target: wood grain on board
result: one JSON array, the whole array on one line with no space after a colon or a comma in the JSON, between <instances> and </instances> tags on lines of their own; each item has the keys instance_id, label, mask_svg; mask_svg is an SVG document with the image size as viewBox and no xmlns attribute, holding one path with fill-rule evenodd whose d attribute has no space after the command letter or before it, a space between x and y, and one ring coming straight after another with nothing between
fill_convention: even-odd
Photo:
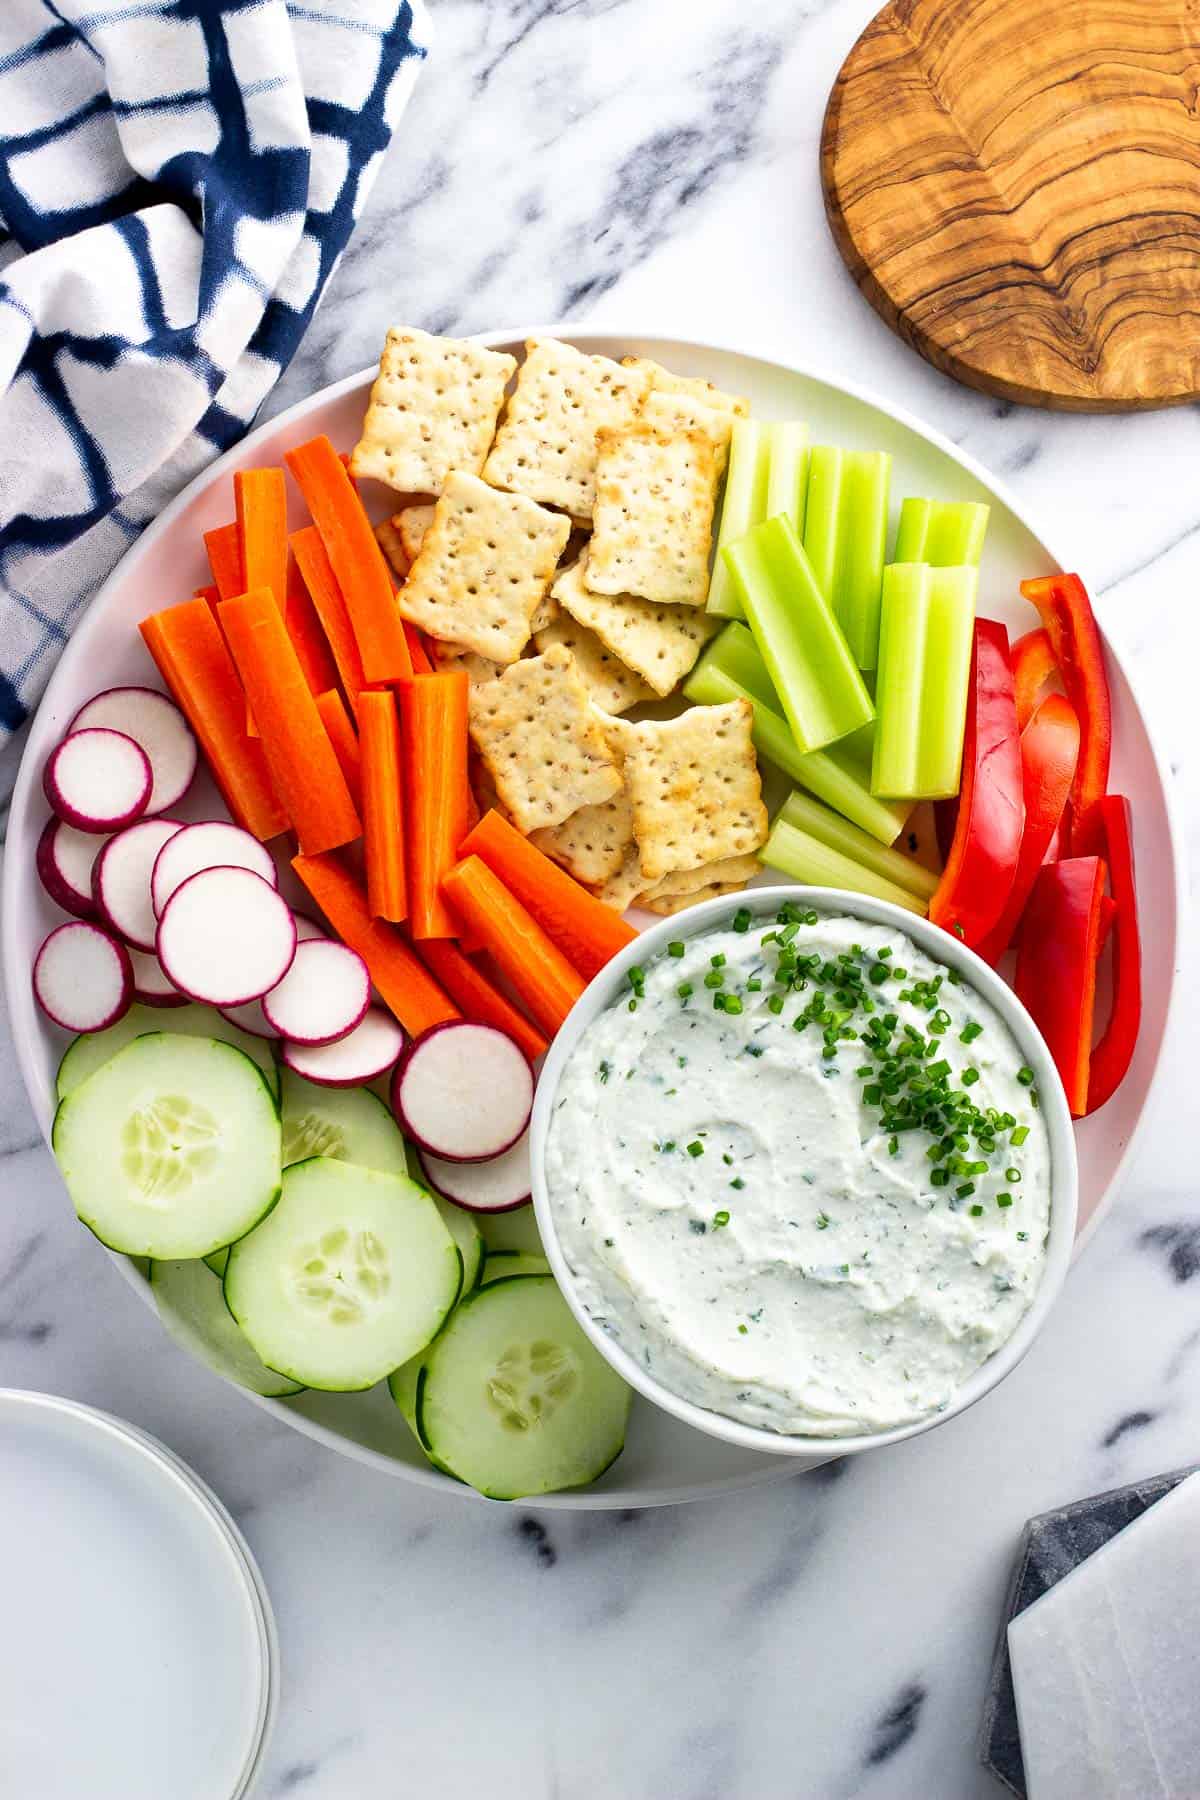
<instances>
[{"instance_id":1,"label":"wood grain on board","mask_svg":"<svg viewBox=\"0 0 1200 1800\"><path fill-rule=\"evenodd\" d=\"M888 323L936 366L971 386L1023 402L1072 410L1102 411L1152 407L1194 399L1200 391L1200 0L890 0L855 44L839 75L823 121L822 172L827 212L839 248L861 290Z\"/></svg>"}]
</instances>

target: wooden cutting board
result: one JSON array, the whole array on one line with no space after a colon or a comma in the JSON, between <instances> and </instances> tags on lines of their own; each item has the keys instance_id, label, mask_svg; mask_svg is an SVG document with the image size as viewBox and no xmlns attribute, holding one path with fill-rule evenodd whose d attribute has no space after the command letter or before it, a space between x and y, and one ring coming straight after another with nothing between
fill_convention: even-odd
<instances>
[{"instance_id":1,"label":"wooden cutting board","mask_svg":"<svg viewBox=\"0 0 1200 1800\"><path fill-rule=\"evenodd\" d=\"M1149 408L1195 399L1200 392L1200 0L890 0L855 44L837 79L824 120L821 161L827 213L839 248L863 293L894 330L939 368L975 388L1031 404L1085 412Z\"/></svg>"}]
</instances>

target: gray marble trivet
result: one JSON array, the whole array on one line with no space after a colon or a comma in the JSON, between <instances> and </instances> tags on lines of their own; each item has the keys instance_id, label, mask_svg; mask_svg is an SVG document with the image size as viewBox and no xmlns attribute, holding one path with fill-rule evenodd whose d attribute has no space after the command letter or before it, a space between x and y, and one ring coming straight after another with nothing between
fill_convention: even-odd
<instances>
[{"instance_id":1,"label":"gray marble trivet","mask_svg":"<svg viewBox=\"0 0 1200 1800\"><path fill-rule=\"evenodd\" d=\"M1003 1614L979 1739L980 1762L1020 1800L1026 1800L1026 1789L1007 1639L1007 1624L1061 1579L1200 1466L1196 1465L1103 1493L1031 1519L1024 1528Z\"/></svg>"}]
</instances>

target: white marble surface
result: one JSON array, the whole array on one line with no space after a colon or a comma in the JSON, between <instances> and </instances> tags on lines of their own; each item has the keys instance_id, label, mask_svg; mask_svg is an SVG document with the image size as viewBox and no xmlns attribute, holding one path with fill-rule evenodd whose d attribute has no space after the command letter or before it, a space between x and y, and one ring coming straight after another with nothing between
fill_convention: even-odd
<instances>
[{"instance_id":1,"label":"white marble surface","mask_svg":"<svg viewBox=\"0 0 1200 1800\"><path fill-rule=\"evenodd\" d=\"M850 1795L978 1800L999 1792L974 1763L975 1733L1011 1550L1027 1515L1091 1491L1200 1457L1200 1208L1194 1178L1195 981L1177 1016L1156 1114L1121 1198L1089 1247L1036 1351L990 1401L923 1440L738 1497L660 1513L560 1515L438 1499L362 1470L268 1420L174 1349L72 1217L5 1050L0 1052L0 1383L50 1389L113 1409L163 1437L220 1490L246 1528L274 1595L284 1648L284 1698L263 1794L334 1800L424 1791L453 1800L847 1800ZM1194 697L1200 545L1198 409L1119 420L1053 417L998 404L951 385L895 342L850 286L824 227L815 165L822 104L839 62L872 10L870 0L763 0L738 10L711 0L433 0L438 44L350 251L276 406L369 362L389 321L474 330L560 317L739 342L863 379L931 420L1037 503L1100 593L1105 624L1129 657L1177 776L1186 839L1200 828Z\"/></svg>"}]
</instances>

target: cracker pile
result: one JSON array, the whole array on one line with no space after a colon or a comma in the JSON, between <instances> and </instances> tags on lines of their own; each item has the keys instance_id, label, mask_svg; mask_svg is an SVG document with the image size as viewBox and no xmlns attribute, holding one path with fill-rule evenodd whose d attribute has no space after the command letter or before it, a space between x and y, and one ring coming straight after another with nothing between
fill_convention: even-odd
<instances>
[{"instance_id":1,"label":"cracker pile","mask_svg":"<svg viewBox=\"0 0 1200 1800\"><path fill-rule=\"evenodd\" d=\"M399 612L426 635L436 667L465 669L471 682L470 723L479 777L519 830L619 910L636 901L664 914L744 885L757 871L768 825L751 738L752 709L747 702L691 710L668 720L622 716L673 694L720 623L704 613L719 493L735 420L749 414L746 400L638 357L618 362L551 340L529 340L524 361L468 343L397 327L389 333L350 470L385 482L399 498L377 535L397 579Z\"/></svg>"}]
</instances>

